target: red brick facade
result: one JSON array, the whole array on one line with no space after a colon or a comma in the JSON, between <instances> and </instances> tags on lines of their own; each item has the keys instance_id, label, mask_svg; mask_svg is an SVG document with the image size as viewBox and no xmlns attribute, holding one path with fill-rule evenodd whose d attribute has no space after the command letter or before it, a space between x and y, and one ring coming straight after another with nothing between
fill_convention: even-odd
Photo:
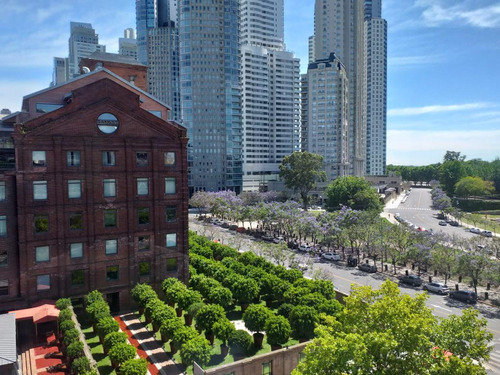
<instances>
[{"instance_id":1,"label":"red brick facade","mask_svg":"<svg viewBox=\"0 0 500 375\"><path fill-rule=\"evenodd\" d=\"M28 305L35 300L82 296L95 288L119 298L120 307L125 308L129 305L129 290L138 282L147 282L158 288L164 278L174 276L186 281L188 276L187 209L187 141L185 129L173 123L167 122L147 111L153 109L167 113L168 109L112 76L105 69L25 99L26 111L31 114L33 105L61 100L62 93L71 93L71 99L61 108L46 114L33 116L22 124L18 124L13 136L16 150L16 176L0 176L7 181L7 199L0 203L0 212L17 212L8 222L8 235L0 238L0 250L8 247L8 269L0 268L0 281L9 277L9 295L0 297L0 310L12 309L14 300L20 305ZM113 114L119 122L113 134L104 134L97 126L98 117L104 113ZM175 234L175 245L166 247L166 234ZM173 164L165 162L166 154L176 156Z\"/></svg>"}]
</instances>

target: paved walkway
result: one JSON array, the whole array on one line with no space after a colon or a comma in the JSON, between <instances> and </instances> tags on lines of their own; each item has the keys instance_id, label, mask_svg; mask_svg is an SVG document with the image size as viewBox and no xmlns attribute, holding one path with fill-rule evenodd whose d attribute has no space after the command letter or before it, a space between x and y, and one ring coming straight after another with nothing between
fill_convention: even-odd
<instances>
[{"instance_id":1,"label":"paved walkway","mask_svg":"<svg viewBox=\"0 0 500 375\"><path fill-rule=\"evenodd\" d=\"M166 375L182 375L183 371L171 358L164 350L161 343L156 340L153 333L148 330L135 313L120 315L120 318L125 325L127 330L131 333L130 339L137 342L138 353L142 351L147 355L147 360L156 367L156 371L149 366L149 372L153 375L159 374Z\"/></svg>"}]
</instances>

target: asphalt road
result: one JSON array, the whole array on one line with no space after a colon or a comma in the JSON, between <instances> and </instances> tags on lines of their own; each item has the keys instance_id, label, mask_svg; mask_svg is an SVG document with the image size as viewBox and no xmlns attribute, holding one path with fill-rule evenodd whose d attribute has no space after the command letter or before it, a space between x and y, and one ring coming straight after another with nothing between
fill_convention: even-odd
<instances>
[{"instance_id":1,"label":"asphalt road","mask_svg":"<svg viewBox=\"0 0 500 375\"><path fill-rule=\"evenodd\" d=\"M316 260L303 253L290 251L290 253L294 253L297 261L308 265L308 270L304 273L306 277L312 277L319 272L332 281L336 289L345 293L349 293L352 284L367 285L377 288L388 278L395 280L392 276L380 273L370 274L360 271L356 268L346 267L344 262L336 263ZM228 244L243 251L253 251L259 254L259 249L262 243L247 236L212 225L204 225L194 219L195 214L190 214L190 229L196 231L200 234L221 240L224 244ZM481 303L474 306L488 322L488 329L494 334L493 348L490 361L486 366L489 374L500 374L500 309ZM452 314L460 314L463 309L470 306L461 302L430 293L427 305L432 308L435 316L440 317L446 317ZM408 199L405 204L410 203L415 207L423 206L429 194L423 191L420 196L420 189L412 189L413 200ZM413 296L423 291L412 287L401 286L401 291ZM427 216L432 215L432 210L420 210ZM402 210L397 209L393 212L400 212L403 216ZM449 227L454 229L463 230L462 228ZM438 220L434 219L437 225ZM415 203L411 203L414 199Z\"/></svg>"},{"instance_id":2,"label":"asphalt road","mask_svg":"<svg viewBox=\"0 0 500 375\"><path fill-rule=\"evenodd\" d=\"M428 230L431 229L435 232L443 232L450 235L458 235L465 238L471 238L479 235L469 232L467 228L461 227L454 227L449 225L445 226L441 226L437 223L441 220L437 219L438 210L433 210L431 207L431 189L425 188L412 188L412 189L405 203L401 203L397 208L387 209L385 210L393 214L399 213L400 216L416 226L422 227Z\"/></svg>"}]
</instances>

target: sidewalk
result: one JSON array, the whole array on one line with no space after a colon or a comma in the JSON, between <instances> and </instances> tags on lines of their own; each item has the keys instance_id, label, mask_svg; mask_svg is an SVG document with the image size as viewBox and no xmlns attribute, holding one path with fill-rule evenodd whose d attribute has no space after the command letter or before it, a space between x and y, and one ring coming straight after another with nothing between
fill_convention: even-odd
<instances>
[{"instance_id":1,"label":"sidewalk","mask_svg":"<svg viewBox=\"0 0 500 375\"><path fill-rule=\"evenodd\" d=\"M139 356L148 360L148 367L150 375L180 375L184 374L183 370L179 368L163 348L161 343L156 340L153 333L149 331L139 319L139 317L134 313L128 313L118 317L120 325L123 331L127 333L131 342L137 349Z\"/></svg>"}]
</instances>

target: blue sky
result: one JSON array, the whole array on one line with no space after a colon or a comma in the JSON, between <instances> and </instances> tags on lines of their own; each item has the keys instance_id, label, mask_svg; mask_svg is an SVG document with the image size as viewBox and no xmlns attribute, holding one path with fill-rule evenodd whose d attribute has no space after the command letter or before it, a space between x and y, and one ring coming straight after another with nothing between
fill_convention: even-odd
<instances>
[{"instance_id":1,"label":"blue sky","mask_svg":"<svg viewBox=\"0 0 500 375\"><path fill-rule=\"evenodd\" d=\"M440 161L446 150L460 151L469 158L492 160L500 154L500 0L383 0L383 15L388 22L388 163L421 165ZM23 96L48 86L51 80L53 56L65 57L68 53L69 21L91 22L109 52L117 52L118 39L126 27L135 27L135 0L72 1L38 0L2 0L0 31L2 54L0 66L0 107L19 111ZM314 0L285 0L285 40L288 48L301 58L302 71L306 69L308 36L313 34Z\"/></svg>"}]
</instances>

